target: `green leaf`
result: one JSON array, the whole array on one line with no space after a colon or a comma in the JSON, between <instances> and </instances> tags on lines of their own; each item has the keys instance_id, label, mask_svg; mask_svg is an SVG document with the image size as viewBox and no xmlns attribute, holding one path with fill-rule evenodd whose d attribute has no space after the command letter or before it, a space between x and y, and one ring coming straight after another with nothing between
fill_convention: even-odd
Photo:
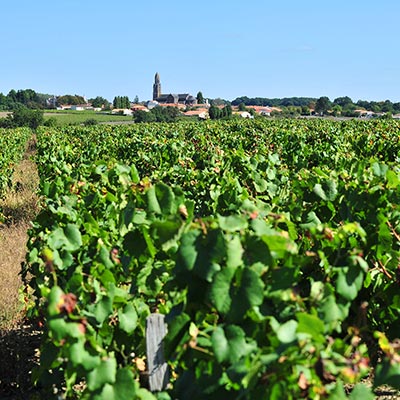
<instances>
[{"instance_id":1,"label":"green leaf","mask_svg":"<svg viewBox=\"0 0 400 400\"><path fill-rule=\"evenodd\" d=\"M243 250L239 236L234 236L231 240L227 240L226 243L226 249L227 259L226 264L228 268L230 267L235 268L241 265L243 262L242 260Z\"/></svg>"},{"instance_id":2,"label":"green leaf","mask_svg":"<svg viewBox=\"0 0 400 400\"><path fill-rule=\"evenodd\" d=\"M337 381L337 382L334 388L330 393L329 396L329 400L346 400L348 399L346 393L344 389L343 383L341 381Z\"/></svg>"},{"instance_id":3,"label":"green leaf","mask_svg":"<svg viewBox=\"0 0 400 400\"><path fill-rule=\"evenodd\" d=\"M353 300L357 297L359 290L361 290L363 283L363 278L364 274L360 267L355 265L351 267L344 267L338 268L337 285L337 293L347 300Z\"/></svg>"},{"instance_id":4,"label":"green leaf","mask_svg":"<svg viewBox=\"0 0 400 400\"><path fill-rule=\"evenodd\" d=\"M48 315L50 316L54 316L60 314L60 310L61 298L64 294L63 290L58 286L53 286L50 291L48 298Z\"/></svg>"},{"instance_id":5,"label":"green leaf","mask_svg":"<svg viewBox=\"0 0 400 400\"><path fill-rule=\"evenodd\" d=\"M54 319L50 319L48 322L49 329L53 338L58 341L69 337L78 338L84 337L84 332L82 328L81 324L73 322L68 322L61 318L56 318Z\"/></svg>"},{"instance_id":6,"label":"green leaf","mask_svg":"<svg viewBox=\"0 0 400 400\"><path fill-rule=\"evenodd\" d=\"M59 228L54 229L49 236L48 241L48 243L51 249L60 249L63 245L65 242L65 235L63 230L61 227L57 227Z\"/></svg>"},{"instance_id":7,"label":"green leaf","mask_svg":"<svg viewBox=\"0 0 400 400\"><path fill-rule=\"evenodd\" d=\"M260 238L267 244L267 245L271 254L274 258L278 258L280 259L285 257L288 253L295 254L297 253L297 247L295 243L283 234L276 233L272 235L265 235Z\"/></svg>"},{"instance_id":8,"label":"green leaf","mask_svg":"<svg viewBox=\"0 0 400 400\"><path fill-rule=\"evenodd\" d=\"M390 189L395 189L400 185L400 181L399 176L394 172L395 171L389 170L386 175L387 181L387 187Z\"/></svg>"},{"instance_id":9,"label":"green leaf","mask_svg":"<svg viewBox=\"0 0 400 400\"><path fill-rule=\"evenodd\" d=\"M297 328L297 332L309 334L315 342L323 343L325 340L324 336L325 328L324 323L317 316L305 313L297 313L296 316L299 322Z\"/></svg>"},{"instance_id":10,"label":"green leaf","mask_svg":"<svg viewBox=\"0 0 400 400\"><path fill-rule=\"evenodd\" d=\"M310 229L317 226L322 224L321 220L319 219L314 211L312 211L307 214L307 218L306 223L300 224L300 227L304 229Z\"/></svg>"},{"instance_id":11,"label":"green leaf","mask_svg":"<svg viewBox=\"0 0 400 400\"><path fill-rule=\"evenodd\" d=\"M234 232L243 230L247 228L248 224L247 219L243 216L237 215L233 215L225 217L220 215L218 217L219 224L221 228L222 229L228 232Z\"/></svg>"},{"instance_id":12,"label":"green leaf","mask_svg":"<svg viewBox=\"0 0 400 400\"><path fill-rule=\"evenodd\" d=\"M380 363L376 366L374 382L374 386L377 387L381 385L389 385L396 389L400 389L400 363L391 362L385 359Z\"/></svg>"},{"instance_id":13,"label":"green leaf","mask_svg":"<svg viewBox=\"0 0 400 400\"><path fill-rule=\"evenodd\" d=\"M261 305L263 303L264 293L264 284L258 275L255 271L249 268L245 268L243 271L242 278L240 285L240 289L238 293L238 297L243 299L243 302L247 304L250 307Z\"/></svg>"},{"instance_id":14,"label":"green leaf","mask_svg":"<svg viewBox=\"0 0 400 400\"><path fill-rule=\"evenodd\" d=\"M240 360L244 356L251 352L254 347L246 342L244 330L236 325L227 325L224 330L220 325L214 331L211 338L213 350L217 361L220 363L228 362L229 363L234 363Z\"/></svg>"},{"instance_id":15,"label":"green leaf","mask_svg":"<svg viewBox=\"0 0 400 400\"><path fill-rule=\"evenodd\" d=\"M135 330L137 325L138 317L137 313L134 307L131 303L128 303L124 308L123 310L119 309L118 313L119 325L122 330L129 334L132 334L134 330Z\"/></svg>"},{"instance_id":16,"label":"green leaf","mask_svg":"<svg viewBox=\"0 0 400 400\"><path fill-rule=\"evenodd\" d=\"M341 319L342 315L338 306L334 295L331 295L327 297L322 301L320 308L323 313L325 322L329 322L336 321Z\"/></svg>"},{"instance_id":17,"label":"green leaf","mask_svg":"<svg viewBox=\"0 0 400 400\"><path fill-rule=\"evenodd\" d=\"M71 251L75 251L79 249L82 245L82 237L80 232L78 226L71 224L67 224L67 225L64 229L64 230L66 241L64 245L65 250Z\"/></svg>"},{"instance_id":18,"label":"green leaf","mask_svg":"<svg viewBox=\"0 0 400 400\"><path fill-rule=\"evenodd\" d=\"M335 181L331 180L326 180L328 181L325 181L321 184L319 183L315 185L313 189L314 193L322 199L326 201L334 201L338 193L337 189L337 185Z\"/></svg>"},{"instance_id":19,"label":"green leaf","mask_svg":"<svg viewBox=\"0 0 400 400\"><path fill-rule=\"evenodd\" d=\"M94 310L94 314L97 321L100 325L111 315L113 311L112 305L112 301L109 296L105 296L95 305Z\"/></svg>"},{"instance_id":20,"label":"green leaf","mask_svg":"<svg viewBox=\"0 0 400 400\"><path fill-rule=\"evenodd\" d=\"M148 207L149 212L151 212L157 214L161 214L161 208L158 202L156 194L156 190L154 186L152 186L147 190L146 195L147 195Z\"/></svg>"},{"instance_id":21,"label":"green leaf","mask_svg":"<svg viewBox=\"0 0 400 400\"><path fill-rule=\"evenodd\" d=\"M293 320L289 320L283 324L279 326L279 327L276 331L277 336L279 340L283 343L291 343L297 340L296 330L298 326L298 325L297 321Z\"/></svg>"},{"instance_id":22,"label":"green leaf","mask_svg":"<svg viewBox=\"0 0 400 400\"><path fill-rule=\"evenodd\" d=\"M374 400L375 396L371 389L365 385L361 383L355 385L349 396L349 400Z\"/></svg>"},{"instance_id":23,"label":"green leaf","mask_svg":"<svg viewBox=\"0 0 400 400\"><path fill-rule=\"evenodd\" d=\"M209 298L212 303L216 308L219 313L225 314L229 312L231 305L232 301L230 293L231 282L235 272L235 268L225 268L215 274L210 290Z\"/></svg>"},{"instance_id":24,"label":"green leaf","mask_svg":"<svg viewBox=\"0 0 400 400\"><path fill-rule=\"evenodd\" d=\"M167 356L174 353L179 345L182 339L189 330L190 322L190 318L188 314L183 313L176 316L168 316L167 320L168 326L168 332L166 336L164 346L165 344L165 355Z\"/></svg>"},{"instance_id":25,"label":"green leaf","mask_svg":"<svg viewBox=\"0 0 400 400\"><path fill-rule=\"evenodd\" d=\"M155 187L157 199L161 210L161 213L165 215L169 215L173 213L177 209L177 205L175 203L175 196L170 186L168 186L163 183L156 183Z\"/></svg>"},{"instance_id":26,"label":"green leaf","mask_svg":"<svg viewBox=\"0 0 400 400\"><path fill-rule=\"evenodd\" d=\"M264 179L256 172L255 174L254 172L253 180L254 186L257 193L261 193L265 192L268 187L268 182Z\"/></svg>"},{"instance_id":27,"label":"green leaf","mask_svg":"<svg viewBox=\"0 0 400 400\"><path fill-rule=\"evenodd\" d=\"M92 355L86 350L84 345L84 341L81 340L73 344L72 344L69 350L70 360L73 366L76 367L80 365L87 371L91 371L99 365L100 365L101 359L99 355Z\"/></svg>"},{"instance_id":28,"label":"green leaf","mask_svg":"<svg viewBox=\"0 0 400 400\"><path fill-rule=\"evenodd\" d=\"M379 162L374 162L372 165L372 170L375 176L380 177L385 177L388 170L388 166L387 165L378 163Z\"/></svg>"},{"instance_id":29,"label":"green leaf","mask_svg":"<svg viewBox=\"0 0 400 400\"><path fill-rule=\"evenodd\" d=\"M134 379L132 372L125 368L117 371L115 383L111 385L112 384L106 383L101 393L101 394L93 397L94 400L120 400L137 399L137 386ZM151 399L156 399L151 394Z\"/></svg>"},{"instance_id":30,"label":"green leaf","mask_svg":"<svg viewBox=\"0 0 400 400\"><path fill-rule=\"evenodd\" d=\"M110 357L105 360L102 360L100 364L93 370L88 374L87 379L88 389L91 391L95 391L101 388L106 384L114 384L116 381L117 363L112 353Z\"/></svg>"},{"instance_id":31,"label":"green leaf","mask_svg":"<svg viewBox=\"0 0 400 400\"><path fill-rule=\"evenodd\" d=\"M197 257L198 253L195 245L197 238L200 234L200 231L196 231L192 230L184 234L181 239L181 244L179 249L180 259L184 268L188 270L192 270L196 262Z\"/></svg>"}]
</instances>

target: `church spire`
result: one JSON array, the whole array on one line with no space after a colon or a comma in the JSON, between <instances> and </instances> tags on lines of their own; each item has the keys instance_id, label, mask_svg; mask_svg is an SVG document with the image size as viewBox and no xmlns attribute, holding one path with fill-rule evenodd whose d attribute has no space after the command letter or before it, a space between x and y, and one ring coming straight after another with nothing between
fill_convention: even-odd
<instances>
[{"instance_id":1,"label":"church spire","mask_svg":"<svg viewBox=\"0 0 400 400\"><path fill-rule=\"evenodd\" d=\"M155 75L155 79L153 87L153 100L155 100L161 96L161 86L159 73L157 72Z\"/></svg>"}]
</instances>

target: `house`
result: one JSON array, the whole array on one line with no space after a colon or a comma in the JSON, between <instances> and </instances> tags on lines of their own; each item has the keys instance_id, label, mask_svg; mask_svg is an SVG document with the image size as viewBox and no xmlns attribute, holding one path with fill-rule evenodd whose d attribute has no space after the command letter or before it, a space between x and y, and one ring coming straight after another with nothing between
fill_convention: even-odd
<instances>
[{"instance_id":1,"label":"house","mask_svg":"<svg viewBox=\"0 0 400 400\"><path fill-rule=\"evenodd\" d=\"M81 105L71 105L70 108L72 110L79 111L83 111L87 109L87 105L79 104Z\"/></svg>"},{"instance_id":2,"label":"house","mask_svg":"<svg viewBox=\"0 0 400 400\"><path fill-rule=\"evenodd\" d=\"M199 108L195 110L186 111L184 114L185 116L192 117L197 117L200 119L208 119L209 117L208 109L206 108Z\"/></svg>"},{"instance_id":3,"label":"house","mask_svg":"<svg viewBox=\"0 0 400 400\"><path fill-rule=\"evenodd\" d=\"M273 109L272 107L264 106L246 106L247 109L252 109L258 114L266 116L270 116Z\"/></svg>"},{"instance_id":4,"label":"house","mask_svg":"<svg viewBox=\"0 0 400 400\"><path fill-rule=\"evenodd\" d=\"M246 111L243 112L239 112L240 117L247 119L252 119L255 117L248 112Z\"/></svg>"},{"instance_id":5,"label":"house","mask_svg":"<svg viewBox=\"0 0 400 400\"><path fill-rule=\"evenodd\" d=\"M372 118L374 117L374 113L372 111L368 111L363 109L357 109L353 111L355 112L354 113L358 114L359 118Z\"/></svg>"},{"instance_id":6,"label":"house","mask_svg":"<svg viewBox=\"0 0 400 400\"><path fill-rule=\"evenodd\" d=\"M130 109L119 109L116 108L112 109L112 114L116 115L120 115L131 116L133 115L133 111Z\"/></svg>"}]
</instances>

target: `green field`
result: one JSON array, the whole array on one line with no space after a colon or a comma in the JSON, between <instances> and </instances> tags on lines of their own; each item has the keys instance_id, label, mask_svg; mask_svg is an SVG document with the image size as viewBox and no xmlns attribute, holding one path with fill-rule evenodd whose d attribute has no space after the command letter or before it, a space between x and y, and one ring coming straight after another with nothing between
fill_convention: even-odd
<instances>
[{"instance_id":1,"label":"green field","mask_svg":"<svg viewBox=\"0 0 400 400\"><path fill-rule=\"evenodd\" d=\"M83 124L88 120L95 120L99 123L106 123L110 122L112 123L125 122L129 121L132 122L133 120L132 116L128 116L114 115L106 113L100 113L92 111L59 111L57 110L53 112L46 111L44 115L45 117L45 121L51 118L55 118L58 126L75 125Z\"/></svg>"}]
</instances>

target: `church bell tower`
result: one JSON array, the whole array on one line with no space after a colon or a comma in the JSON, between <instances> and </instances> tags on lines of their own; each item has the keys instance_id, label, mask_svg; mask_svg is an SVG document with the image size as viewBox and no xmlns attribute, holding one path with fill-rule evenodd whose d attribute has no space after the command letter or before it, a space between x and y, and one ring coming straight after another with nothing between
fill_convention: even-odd
<instances>
[{"instance_id":1,"label":"church bell tower","mask_svg":"<svg viewBox=\"0 0 400 400\"><path fill-rule=\"evenodd\" d=\"M155 75L155 81L153 87L153 100L155 100L161 96L161 88L160 77L158 73L158 71Z\"/></svg>"}]
</instances>

